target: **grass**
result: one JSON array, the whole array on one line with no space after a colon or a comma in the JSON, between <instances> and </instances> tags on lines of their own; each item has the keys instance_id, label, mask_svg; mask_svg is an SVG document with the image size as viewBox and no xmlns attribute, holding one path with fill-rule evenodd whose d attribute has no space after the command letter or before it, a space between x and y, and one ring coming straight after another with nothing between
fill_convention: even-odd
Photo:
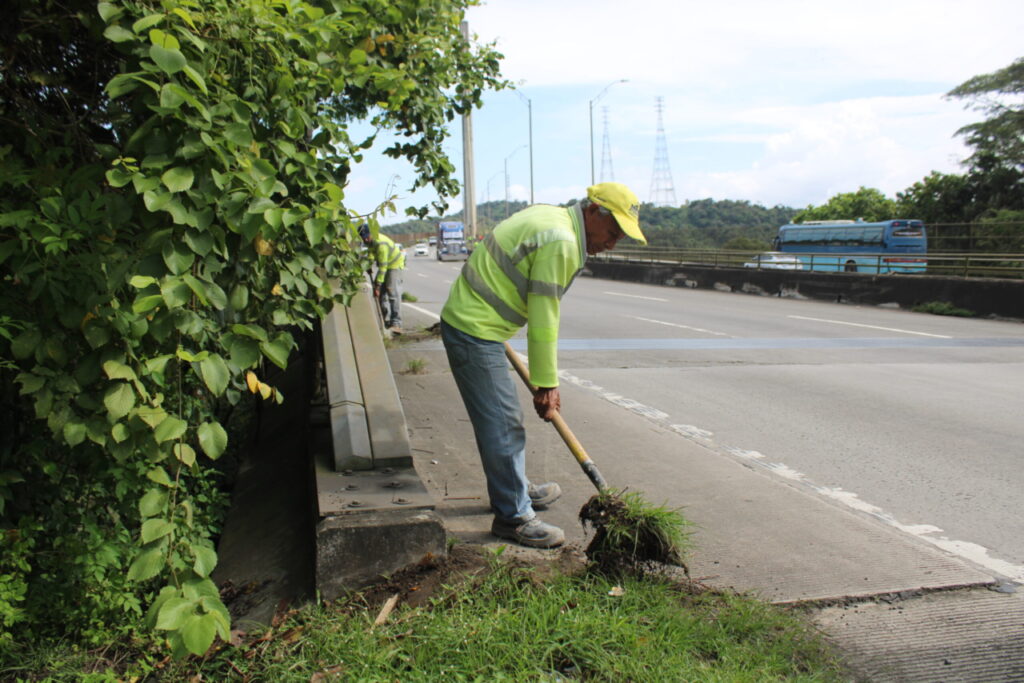
<instances>
[{"instance_id":1,"label":"grass","mask_svg":"<svg viewBox=\"0 0 1024 683\"><path fill-rule=\"evenodd\" d=\"M975 317L976 313L967 309L960 308L950 303L942 301L931 301L913 307L911 311L939 315L963 317Z\"/></svg>"},{"instance_id":2,"label":"grass","mask_svg":"<svg viewBox=\"0 0 1024 683\"><path fill-rule=\"evenodd\" d=\"M249 634L245 643L224 646L203 658L177 662L150 660L145 665L121 666L118 671L73 680L129 680L148 673L158 680L202 680L277 681L560 681L570 679L597 681L841 681L845 674L821 637L796 614L744 596L697 590L662 579L629 577L616 581L591 573L541 578L535 569L518 567L494 555L487 570L460 585L445 586L420 608L400 603L384 625L374 626L379 606L358 595L342 602L304 607L275 628L260 634ZM48 666L38 673L52 675L51 680L72 680L60 674L69 668Z\"/></svg>"},{"instance_id":3,"label":"grass","mask_svg":"<svg viewBox=\"0 0 1024 683\"><path fill-rule=\"evenodd\" d=\"M425 361L420 358L413 358L408 360L403 371L404 374L423 374L425 371Z\"/></svg>"},{"instance_id":4,"label":"grass","mask_svg":"<svg viewBox=\"0 0 1024 683\"><path fill-rule=\"evenodd\" d=\"M400 299L404 302L418 302L418 297L408 292L403 291Z\"/></svg>"}]
</instances>

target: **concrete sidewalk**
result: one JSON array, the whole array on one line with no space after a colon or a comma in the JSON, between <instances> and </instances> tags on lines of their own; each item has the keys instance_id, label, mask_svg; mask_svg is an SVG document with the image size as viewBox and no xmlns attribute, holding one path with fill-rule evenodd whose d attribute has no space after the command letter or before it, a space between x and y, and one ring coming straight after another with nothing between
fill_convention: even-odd
<instances>
[{"instance_id":1,"label":"concrete sidewalk","mask_svg":"<svg viewBox=\"0 0 1024 683\"><path fill-rule=\"evenodd\" d=\"M611 485L642 492L650 502L679 508L696 526L696 549L690 556L691 575L708 585L751 593L773 602L808 604L817 622L841 648L866 681L1005 681L1024 679L1024 600L1021 593L996 592L998 581L988 573L917 539L803 490L788 481L715 451L574 385L562 385L564 416ZM499 543L489 532L491 518L473 434L437 338L401 343L388 352L409 427L415 466L435 499L449 534L469 542ZM521 400L527 410L528 470L532 481L558 480L565 492L563 499L541 517L564 528L570 543L584 543L584 535L575 515L594 490L554 430L529 412L529 394L521 387ZM434 323L422 314L407 310L408 330ZM424 361L424 374L402 373L413 359Z\"/></svg>"}]
</instances>

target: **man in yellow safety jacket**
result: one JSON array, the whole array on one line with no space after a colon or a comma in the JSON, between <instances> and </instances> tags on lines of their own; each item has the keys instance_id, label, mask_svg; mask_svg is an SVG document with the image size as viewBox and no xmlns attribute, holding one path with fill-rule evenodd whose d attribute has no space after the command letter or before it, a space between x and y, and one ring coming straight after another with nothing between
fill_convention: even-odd
<instances>
[{"instance_id":1,"label":"man in yellow safety jacket","mask_svg":"<svg viewBox=\"0 0 1024 683\"><path fill-rule=\"evenodd\" d=\"M537 518L535 510L544 509L562 495L558 483L530 484L525 473L525 432L515 387L506 362L503 343L526 324L531 383L538 388L532 403L539 417L549 421L560 407L557 368L557 346L561 298L583 267L586 257L612 248L624 235L646 244L638 223L639 199L625 185L609 182L588 187L586 200L568 207L533 205L501 222L476 248L453 285L441 315L441 333L452 371L473 426L494 516L492 534L529 546L547 548L563 544L564 531Z\"/></svg>"},{"instance_id":2,"label":"man in yellow safety jacket","mask_svg":"<svg viewBox=\"0 0 1024 683\"><path fill-rule=\"evenodd\" d=\"M400 304L402 295L403 273L405 266L405 255L401 247L385 234L379 233L376 240L373 239L368 225L364 223L359 229L360 237L369 250L371 256L377 267L373 282L374 297L378 300L385 327L395 334L401 334L401 325Z\"/></svg>"}]
</instances>

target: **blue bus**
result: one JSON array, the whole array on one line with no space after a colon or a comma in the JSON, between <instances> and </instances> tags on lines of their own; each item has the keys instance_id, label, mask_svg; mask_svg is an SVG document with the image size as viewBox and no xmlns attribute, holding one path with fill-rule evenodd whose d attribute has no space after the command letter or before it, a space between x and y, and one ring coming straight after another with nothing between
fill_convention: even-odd
<instances>
[{"instance_id":1,"label":"blue bus","mask_svg":"<svg viewBox=\"0 0 1024 683\"><path fill-rule=\"evenodd\" d=\"M809 221L798 224L788 224L780 227L774 245L776 251L798 255L806 270L876 273L924 273L927 266L927 230L921 220L895 219L878 222L867 222L860 220Z\"/></svg>"}]
</instances>

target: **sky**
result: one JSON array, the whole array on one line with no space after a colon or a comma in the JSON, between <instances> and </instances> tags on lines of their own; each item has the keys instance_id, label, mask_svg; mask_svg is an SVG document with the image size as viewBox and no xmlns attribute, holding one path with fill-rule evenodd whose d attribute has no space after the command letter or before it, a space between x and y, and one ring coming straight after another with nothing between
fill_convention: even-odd
<instances>
[{"instance_id":1,"label":"sky","mask_svg":"<svg viewBox=\"0 0 1024 683\"><path fill-rule=\"evenodd\" d=\"M665 198L667 182L656 195L654 177L658 127L656 98L661 98L665 148L676 205L703 198L740 200L799 208L825 203L832 195L873 186L891 197L933 171L959 173L967 153L955 130L983 117L943 94L972 76L1000 69L1024 54L1024 2L1017 0L865 0L855 3L826 0L630 0L489 0L466 11L470 32L505 55L501 73L518 88L487 94L472 119L477 203L506 199L559 204L583 196L591 180L591 149L594 181L613 180L629 185L643 202ZM425 189L411 195L412 168L373 150L354 168L345 203L360 214L373 210L393 187L399 212L382 217L383 224L404 221L404 207L427 204L437 196ZM462 130L456 120L445 147L463 183ZM449 199L450 211L462 209L464 197ZM606 130L610 154L603 154Z\"/></svg>"}]
</instances>

